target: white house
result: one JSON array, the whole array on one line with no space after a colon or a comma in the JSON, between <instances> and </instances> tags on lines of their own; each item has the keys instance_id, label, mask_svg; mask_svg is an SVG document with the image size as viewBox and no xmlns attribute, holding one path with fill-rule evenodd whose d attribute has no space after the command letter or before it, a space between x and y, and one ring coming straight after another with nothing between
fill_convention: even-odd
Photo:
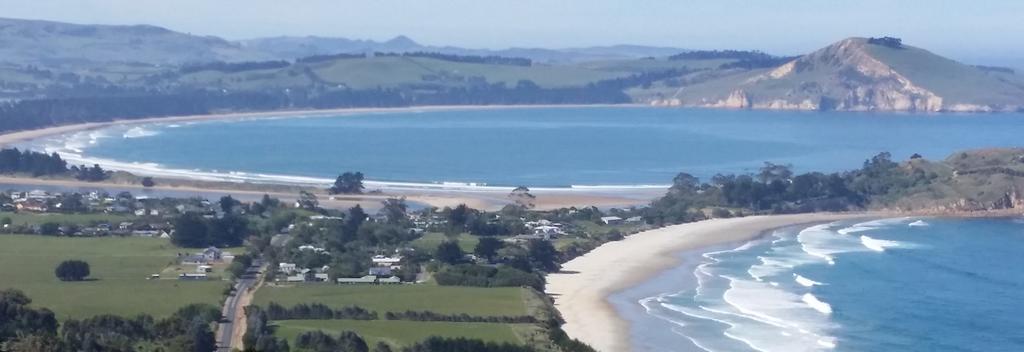
<instances>
[{"instance_id":1,"label":"white house","mask_svg":"<svg viewBox=\"0 0 1024 352\"><path fill-rule=\"evenodd\" d=\"M297 265L293 263L279 263L279 271L283 273L290 274L297 271Z\"/></svg>"},{"instance_id":2,"label":"white house","mask_svg":"<svg viewBox=\"0 0 1024 352\"><path fill-rule=\"evenodd\" d=\"M623 223L623 219L619 217L615 216L609 216L605 217L601 217L601 220L604 224L609 225L620 225Z\"/></svg>"},{"instance_id":3,"label":"white house","mask_svg":"<svg viewBox=\"0 0 1024 352\"><path fill-rule=\"evenodd\" d=\"M400 256L390 257L382 255L376 255L372 257L372 262L377 266L394 266L398 265L401 261L402 257Z\"/></svg>"},{"instance_id":4,"label":"white house","mask_svg":"<svg viewBox=\"0 0 1024 352\"><path fill-rule=\"evenodd\" d=\"M301 251L311 251L315 253L329 254L329 252L324 248L314 246L310 245L302 245L297 248Z\"/></svg>"},{"instance_id":5,"label":"white house","mask_svg":"<svg viewBox=\"0 0 1024 352\"><path fill-rule=\"evenodd\" d=\"M209 247L202 252L202 256L209 261L217 261L222 259L223 251L215 247Z\"/></svg>"}]
</instances>

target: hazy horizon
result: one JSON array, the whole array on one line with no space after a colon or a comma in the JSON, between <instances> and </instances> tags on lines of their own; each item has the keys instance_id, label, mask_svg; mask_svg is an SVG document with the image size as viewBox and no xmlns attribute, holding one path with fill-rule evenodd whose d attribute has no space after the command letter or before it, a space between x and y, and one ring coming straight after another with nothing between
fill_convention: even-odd
<instances>
[{"instance_id":1,"label":"hazy horizon","mask_svg":"<svg viewBox=\"0 0 1024 352\"><path fill-rule=\"evenodd\" d=\"M385 40L404 34L422 44L492 49L515 47L557 48L629 44L700 49L754 49L780 55L802 54L846 37L891 35L903 38L904 42L961 60L998 63L1017 62L1024 57L1024 48L1008 45L1006 40L1024 35L1024 22L1017 18L1024 10L1024 2L1004 1L975 2L963 1L904 1L895 3L879 0L844 3L824 1L743 2L738 0L681 2L661 0L627 4L609 0L552 3L540 0L479 2L460 0L432 3L403 0L360 2L317 0L305 1L301 6L262 0L249 1L233 0L220 1L186 0L172 2L108 0L59 0L30 3L0 0L6 17L94 24L149 24L198 35L211 35L233 40L282 36L311 36Z\"/></svg>"}]
</instances>

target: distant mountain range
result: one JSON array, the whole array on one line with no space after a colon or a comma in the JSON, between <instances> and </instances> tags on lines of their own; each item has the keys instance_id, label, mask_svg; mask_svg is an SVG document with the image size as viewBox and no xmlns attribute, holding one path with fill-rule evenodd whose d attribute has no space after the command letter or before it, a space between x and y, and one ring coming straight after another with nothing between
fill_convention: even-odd
<instances>
[{"instance_id":1,"label":"distant mountain range","mask_svg":"<svg viewBox=\"0 0 1024 352\"><path fill-rule=\"evenodd\" d=\"M656 105L702 107L806 110L966 112L1013 111L1024 109L1024 80L1011 69L995 67L969 66L934 54L926 50L903 44L898 38L849 38L775 67L749 70L719 70L715 72L700 72L673 79L684 84L671 85L664 81L652 88L632 92L635 99Z\"/></svg>"},{"instance_id":2,"label":"distant mountain range","mask_svg":"<svg viewBox=\"0 0 1024 352\"><path fill-rule=\"evenodd\" d=\"M215 37L190 35L155 26L143 25L126 26L84 25L47 21L0 18L0 62L11 64L27 64L51 67L73 67L114 62L132 62L154 64L176 65L189 62L270 60L275 56L244 48L239 44Z\"/></svg>"},{"instance_id":3,"label":"distant mountain range","mask_svg":"<svg viewBox=\"0 0 1024 352\"><path fill-rule=\"evenodd\" d=\"M420 44L405 36L399 36L386 41L358 40L339 38L308 36L310 37L285 37L263 38L239 41L243 47L274 55L281 58L298 58L307 56L346 53L362 53L385 52L389 53L430 52L458 55L494 56L527 58L536 62L568 64L590 61L630 59L649 57L663 57L686 51L682 48L624 45L556 49L536 48L513 48L497 50L473 49L450 46L432 46Z\"/></svg>"},{"instance_id":4,"label":"distant mountain range","mask_svg":"<svg viewBox=\"0 0 1024 352\"><path fill-rule=\"evenodd\" d=\"M50 67L67 67L76 65L121 62L175 65L216 61L233 62L269 60L292 60L306 56L346 53L362 53L385 52L389 53L430 52L459 55L521 57L544 63L574 63L588 61L666 56L685 51L679 48L624 45L559 49L527 48L515 48L499 50L472 49L449 46L434 46L422 45L405 36L399 36L387 41L360 40L324 37L279 37L232 41L212 36L198 36L149 25L84 25L49 21L0 18L0 62L39 65Z\"/></svg>"},{"instance_id":5,"label":"distant mountain range","mask_svg":"<svg viewBox=\"0 0 1024 352\"><path fill-rule=\"evenodd\" d=\"M517 48L494 50L424 45L402 35L387 41L316 37L281 37L231 41L216 37L191 35L149 25L122 26L69 24L57 22L0 18L0 102L56 98L194 96L198 94L249 94L251 101L275 101L276 106L361 106L372 100L376 105L459 104L604 103L634 102L662 106L756 109L959 112L1014 111L1024 110L1024 77L1009 68L966 65L906 44L895 38L848 38L806 55L785 58L752 51L692 51L679 48L626 45L559 49ZM234 97L231 102L219 101L223 109L264 109ZM136 115L148 114L140 107Z\"/></svg>"}]
</instances>

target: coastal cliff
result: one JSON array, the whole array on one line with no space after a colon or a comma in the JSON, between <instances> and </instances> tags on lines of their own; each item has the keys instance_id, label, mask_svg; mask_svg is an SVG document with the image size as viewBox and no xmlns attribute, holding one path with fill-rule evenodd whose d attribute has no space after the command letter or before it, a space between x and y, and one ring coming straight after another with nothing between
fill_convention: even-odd
<instances>
[{"instance_id":1,"label":"coastal cliff","mask_svg":"<svg viewBox=\"0 0 1024 352\"><path fill-rule=\"evenodd\" d=\"M849 38L772 68L726 72L711 79L680 87L669 95L664 92L634 92L635 100L657 106L671 106L746 109L869 111L964 112L1020 111L1024 106L1024 80L1011 71L997 71L961 64L916 47L904 45L896 38Z\"/></svg>"}]
</instances>

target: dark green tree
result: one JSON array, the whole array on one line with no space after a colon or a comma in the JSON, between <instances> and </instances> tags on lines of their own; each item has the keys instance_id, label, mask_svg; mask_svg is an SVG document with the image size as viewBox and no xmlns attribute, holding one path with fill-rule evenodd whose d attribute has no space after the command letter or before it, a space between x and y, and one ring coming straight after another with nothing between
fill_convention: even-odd
<instances>
[{"instance_id":1,"label":"dark green tree","mask_svg":"<svg viewBox=\"0 0 1024 352\"><path fill-rule=\"evenodd\" d=\"M528 242L527 249L532 265L536 268L546 272L556 272L559 268L557 257L558 253L550 241L536 239Z\"/></svg>"},{"instance_id":2,"label":"dark green tree","mask_svg":"<svg viewBox=\"0 0 1024 352\"><path fill-rule=\"evenodd\" d=\"M333 185L327 190L332 194L360 194L365 188L363 184L364 176L361 172L345 172L337 177Z\"/></svg>"},{"instance_id":3,"label":"dark green tree","mask_svg":"<svg viewBox=\"0 0 1024 352\"><path fill-rule=\"evenodd\" d=\"M225 213L231 213L235 207L240 205L240 202L229 195L220 198L219 203L220 209Z\"/></svg>"},{"instance_id":4,"label":"dark green tree","mask_svg":"<svg viewBox=\"0 0 1024 352\"><path fill-rule=\"evenodd\" d=\"M498 250L504 247L504 243L500 240L490 237L481 237L478 242L474 249L474 254L481 257L491 260L497 255Z\"/></svg>"},{"instance_id":5,"label":"dark green tree","mask_svg":"<svg viewBox=\"0 0 1024 352\"><path fill-rule=\"evenodd\" d=\"M382 202L382 206L380 210L380 214L383 214L386 219L388 224L399 225L404 225L408 223L407 212L407 205L405 201L405 197L399 198L389 198Z\"/></svg>"},{"instance_id":6,"label":"dark green tree","mask_svg":"<svg viewBox=\"0 0 1024 352\"><path fill-rule=\"evenodd\" d=\"M178 217L173 222L174 232L171 238L171 242L177 246L191 248L198 248L207 246L207 226L202 217L194 213L189 213Z\"/></svg>"},{"instance_id":7,"label":"dark green tree","mask_svg":"<svg viewBox=\"0 0 1024 352\"><path fill-rule=\"evenodd\" d=\"M60 232L60 224L53 222L47 222L39 225L39 232L41 235L54 236L58 235Z\"/></svg>"},{"instance_id":8,"label":"dark green tree","mask_svg":"<svg viewBox=\"0 0 1024 352\"><path fill-rule=\"evenodd\" d=\"M439 244L435 252L435 258L439 261L448 264L456 264L463 261L464 253L456 241L445 241Z\"/></svg>"},{"instance_id":9,"label":"dark green tree","mask_svg":"<svg viewBox=\"0 0 1024 352\"><path fill-rule=\"evenodd\" d=\"M58 265L55 270L55 276L62 281L81 281L90 275L90 268L88 263L80 260L65 260Z\"/></svg>"}]
</instances>

